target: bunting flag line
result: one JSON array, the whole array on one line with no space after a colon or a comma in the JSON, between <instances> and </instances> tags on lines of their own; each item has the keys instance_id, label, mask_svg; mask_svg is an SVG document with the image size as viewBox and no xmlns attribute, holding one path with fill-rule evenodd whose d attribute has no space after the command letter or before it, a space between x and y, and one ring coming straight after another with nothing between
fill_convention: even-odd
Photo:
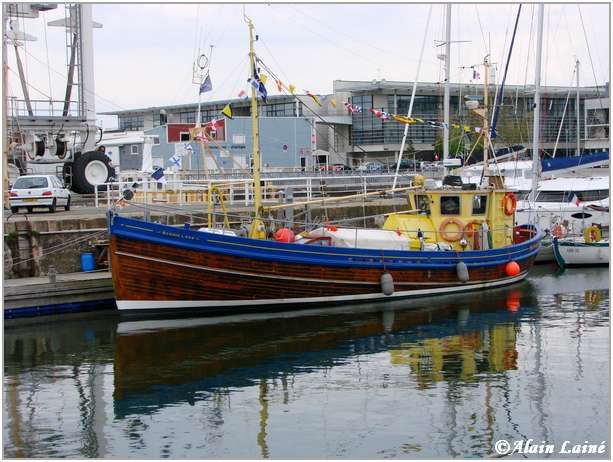
<instances>
[{"instance_id":1,"label":"bunting flag line","mask_svg":"<svg viewBox=\"0 0 613 462\"><path fill-rule=\"evenodd\" d=\"M279 92L282 92L283 88L283 83L279 80L274 81L276 82L277 88Z\"/></svg>"},{"instance_id":2,"label":"bunting flag line","mask_svg":"<svg viewBox=\"0 0 613 462\"><path fill-rule=\"evenodd\" d=\"M233 119L232 114L232 110L230 105L228 102L221 112L221 114L230 119Z\"/></svg>"},{"instance_id":3,"label":"bunting flag line","mask_svg":"<svg viewBox=\"0 0 613 462\"><path fill-rule=\"evenodd\" d=\"M200 94L210 91L212 91L212 84L209 73L206 77L205 79L200 86L199 93Z\"/></svg>"},{"instance_id":4,"label":"bunting flag line","mask_svg":"<svg viewBox=\"0 0 613 462\"><path fill-rule=\"evenodd\" d=\"M238 95L239 98L248 98L248 95L246 91L245 90L241 90Z\"/></svg>"},{"instance_id":5,"label":"bunting flag line","mask_svg":"<svg viewBox=\"0 0 613 462\"><path fill-rule=\"evenodd\" d=\"M322 105L317 96L313 94L309 91L308 90L304 90L307 96L311 97L316 104L320 107L322 107Z\"/></svg>"},{"instance_id":6,"label":"bunting flag line","mask_svg":"<svg viewBox=\"0 0 613 462\"><path fill-rule=\"evenodd\" d=\"M381 118L383 121L391 119L391 115L388 113L384 111L380 111L373 108L372 108L368 110L370 111L368 112L372 112L377 118Z\"/></svg>"},{"instance_id":7,"label":"bunting flag line","mask_svg":"<svg viewBox=\"0 0 613 462\"><path fill-rule=\"evenodd\" d=\"M338 107L337 106L336 100L333 97L330 101L331 106L334 108Z\"/></svg>"},{"instance_id":8,"label":"bunting flag line","mask_svg":"<svg viewBox=\"0 0 613 462\"><path fill-rule=\"evenodd\" d=\"M473 75L472 80L479 80L480 78L480 74L474 67L473 70Z\"/></svg>"},{"instance_id":9,"label":"bunting flag line","mask_svg":"<svg viewBox=\"0 0 613 462\"><path fill-rule=\"evenodd\" d=\"M434 120L424 120L419 118L415 118L403 116L395 114L389 114L392 119L400 123L407 124L424 124L435 128L444 129L450 126L446 124L446 123ZM472 133L473 131L478 134L481 130L481 127L471 127L468 125L450 124L451 128L462 129L464 133ZM376 110L370 110L377 116ZM377 111L383 114L387 114L381 111Z\"/></svg>"},{"instance_id":10,"label":"bunting flag line","mask_svg":"<svg viewBox=\"0 0 613 462\"><path fill-rule=\"evenodd\" d=\"M265 85L267 81L267 77L268 78L265 74L261 74L260 72L259 77L259 79L262 83L263 84Z\"/></svg>"},{"instance_id":11,"label":"bunting flag line","mask_svg":"<svg viewBox=\"0 0 613 462\"><path fill-rule=\"evenodd\" d=\"M348 102L345 102L344 105L351 114L357 113L361 113L362 111L362 107L360 106L356 106Z\"/></svg>"},{"instance_id":12,"label":"bunting flag line","mask_svg":"<svg viewBox=\"0 0 613 462\"><path fill-rule=\"evenodd\" d=\"M289 92L292 94L294 94L296 87L292 84L290 84L288 88Z\"/></svg>"}]
</instances>

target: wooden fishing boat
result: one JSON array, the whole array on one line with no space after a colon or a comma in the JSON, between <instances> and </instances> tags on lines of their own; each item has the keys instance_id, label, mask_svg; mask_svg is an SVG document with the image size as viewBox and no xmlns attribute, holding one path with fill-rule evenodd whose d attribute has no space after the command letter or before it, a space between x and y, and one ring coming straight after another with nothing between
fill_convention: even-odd
<instances>
[{"instance_id":1,"label":"wooden fishing boat","mask_svg":"<svg viewBox=\"0 0 613 462\"><path fill-rule=\"evenodd\" d=\"M110 214L112 270L118 309L123 310L268 307L274 305L301 305L309 303L332 303L420 296L481 289L515 283L525 278L540 248L541 232L533 227L513 232L512 217L501 212L505 191L418 190L409 192L409 203L416 199L431 201L431 211L417 214L390 214L383 229L369 229L369 247L354 247L343 239L335 241L335 235L355 232L358 245L365 245L359 230L328 226L304 234L295 242L283 242L199 231L186 225L180 228ZM452 202L472 203L476 196L492 198L491 205L483 215L451 214L447 215L438 206ZM487 240L493 245L478 242L478 231L471 231L472 227L486 221L490 223Z\"/></svg>"},{"instance_id":2,"label":"wooden fishing boat","mask_svg":"<svg viewBox=\"0 0 613 462\"><path fill-rule=\"evenodd\" d=\"M514 227L516 197L504 189L502 177L484 175L484 188L446 185L436 189L426 188L424 177L415 177L411 187L360 195L407 193L407 210L387 215L382 229L337 228L331 225L314 230L303 229L296 240L290 228L275 229L275 221L266 221L263 217L282 208L303 207L304 203L263 206L261 193L257 95L253 86L251 98L253 138L253 186L254 210L247 237L238 236L230 230L192 229L188 224L180 228L120 216L114 211L109 212L110 248L113 279L118 307L121 311L200 309L206 312L222 309L240 310L278 306L302 307L306 304L325 304L422 296L490 288L515 283L525 278L539 250L542 234L537 227ZM250 35L250 65L253 81L258 82L252 23L248 19ZM205 136L197 126L191 133L193 138ZM307 202L330 202L340 198L327 198ZM278 241L266 239L279 230Z\"/></svg>"}]
</instances>

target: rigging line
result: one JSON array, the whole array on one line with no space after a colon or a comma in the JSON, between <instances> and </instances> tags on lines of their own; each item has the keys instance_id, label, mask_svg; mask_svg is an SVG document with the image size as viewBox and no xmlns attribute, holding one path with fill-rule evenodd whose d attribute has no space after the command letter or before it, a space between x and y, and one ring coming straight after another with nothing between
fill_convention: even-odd
<instances>
[{"instance_id":1,"label":"rigging line","mask_svg":"<svg viewBox=\"0 0 613 462\"><path fill-rule=\"evenodd\" d=\"M30 83L26 81L25 84L29 87L45 97L45 98L50 99L51 99L50 96L45 93L34 86ZM9 71L14 74L17 78L19 78L19 74L15 72L12 68L9 68Z\"/></svg>"},{"instance_id":2,"label":"rigging line","mask_svg":"<svg viewBox=\"0 0 613 462\"><path fill-rule=\"evenodd\" d=\"M193 49L192 54L193 52L192 62L196 62L197 57L198 41L197 42L200 23L199 19L200 11L200 4L198 4L197 7L196 16L195 20L196 26L194 32L194 42Z\"/></svg>"},{"instance_id":3,"label":"rigging line","mask_svg":"<svg viewBox=\"0 0 613 462\"><path fill-rule=\"evenodd\" d=\"M321 19L299 10L291 4L294 11L304 16L310 17L310 18L329 29L333 33L337 35L343 35L351 40L355 43L359 42L361 46L364 45L369 47L381 53L385 53L389 55L400 57L405 61L412 62L417 62L417 60L408 59L404 56L400 54L392 52L386 49L378 47L367 42L362 41L358 38L347 33L341 29L337 29L325 22Z\"/></svg>"},{"instance_id":4,"label":"rigging line","mask_svg":"<svg viewBox=\"0 0 613 462\"><path fill-rule=\"evenodd\" d=\"M478 5L475 5L475 9L478 22L482 37L484 43L484 47L487 52L488 49L487 42L485 38L485 36L478 9Z\"/></svg>"},{"instance_id":5,"label":"rigging line","mask_svg":"<svg viewBox=\"0 0 613 462\"><path fill-rule=\"evenodd\" d=\"M570 81L568 94L565 103L561 120L556 139L554 146L552 157L556 158L555 157L558 145L559 139L561 134L568 105L571 93L571 86L573 82L576 71L576 66L574 66Z\"/></svg>"},{"instance_id":6,"label":"rigging line","mask_svg":"<svg viewBox=\"0 0 613 462\"><path fill-rule=\"evenodd\" d=\"M574 43L571 32L569 31L571 30L569 25L568 20L565 9L565 5L562 5L562 15L564 19L566 27L567 32L569 37L569 42L571 43L571 47L575 50L575 54L579 53L578 52L578 48Z\"/></svg>"},{"instance_id":7,"label":"rigging line","mask_svg":"<svg viewBox=\"0 0 613 462\"><path fill-rule=\"evenodd\" d=\"M52 94L52 87L50 66L49 53L48 41L47 32L47 24L45 20L46 16L44 12L42 16L41 14L41 19L43 23L44 37L45 46L46 52L47 67L48 77L49 89L50 99L53 99Z\"/></svg>"},{"instance_id":8,"label":"rigging line","mask_svg":"<svg viewBox=\"0 0 613 462\"><path fill-rule=\"evenodd\" d=\"M88 93L94 96L102 101L106 102L122 110L127 110L127 109L117 104L112 101L97 94L88 89L84 90ZM43 65L46 65L42 60L30 53L24 50L25 53L31 58ZM64 79L68 76L66 75L50 66L49 65L49 69Z\"/></svg>"},{"instance_id":9,"label":"rigging line","mask_svg":"<svg viewBox=\"0 0 613 462\"><path fill-rule=\"evenodd\" d=\"M589 57L592 71L594 79L594 82L599 102L600 108L601 110L605 110L604 109L597 80L596 76L593 62L592 58L588 39L581 11L580 5L577 4L580 16L581 22L582 27Z\"/></svg>"},{"instance_id":10,"label":"rigging line","mask_svg":"<svg viewBox=\"0 0 613 462\"><path fill-rule=\"evenodd\" d=\"M548 81L547 82L548 68L548 63L550 55L550 49L549 45L550 37L550 26L551 6L547 10L547 15L545 28L546 32L546 42L544 52L545 53L544 60L544 65L543 70L544 68L542 83L542 87L547 87ZM542 96L548 95L546 91L544 91Z\"/></svg>"},{"instance_id":11,"label":"rigging line","mask_svg":"<svg viewBox=\"0 0 613 462\"><path fill-rule=\"evenodd\" d=\"M349 48L339 45L338 46L334 40L328 38L320 33L315 31L304 24L296 22L296 24L299 24L305 29L311 33L321 38L325 41L331 46L337 48L357 57L364 61L368 62L369 64L377 66L379 64L366 57L362 54L360 54Z\"/></svg>"},{"instance_id":12,"label":"rigging line","mask_svg":"<svg viewBox=\"0 0 613 462\"><path fill-rule=\"evenodd\" d=\"M351 143L351 139L343 134L337 131L336 127L318 114L301 100L296 94L287 93L293 96L298 102L302 104L302 107L310 112L316 117L321 120L324 124L332 128L336 135L339 135L351 145L356 147L361 150L365 154L369 153L359 145L355 145ZM264 63L261 59L257 58L257 62L261 64L275 80L279 80L278 76Z\"/></svg>"},{"instance_id":13,"label":"rigging line","mask_svg":"<svg viewBox=\"0 0 613 462\"><path fill-rule=\"evenodd\" d=\"M532 48L532 43L533 29L534 23L533 25L534 15L534 5L535 4L531 5L531 18L529 34L527 61L525 67L524 84L523 86L525 91L527 84L528 70L530 67L528 63L530 62L530 56Z\"/></svg>"}]
</instances>

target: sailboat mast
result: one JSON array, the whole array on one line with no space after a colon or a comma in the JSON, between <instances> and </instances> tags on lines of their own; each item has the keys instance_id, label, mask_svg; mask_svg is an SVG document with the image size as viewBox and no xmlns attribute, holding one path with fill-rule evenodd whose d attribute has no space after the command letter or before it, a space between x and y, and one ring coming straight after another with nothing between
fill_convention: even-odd
<instances>
[{"instance_id":1,"label":"sailboat mast","mask_svg":"<svg viewBox=\"0 0 613 462\"><path fill-rule=\"evenodd\" d=\"M580 156L580 132L581 134L580 125L580 90L579 70L580 64L578 58L576 61L576 90L577 88L576 97L576 129L577 141L576 156Z\"/></svg>"},{"instance_id":2,"label":"sailboat mast","mask_svg":"<svg viewBox=\"0 0 613 462\"><path fill-rule=\"evenodd\" d=\"M544 6L541 2L538 6L537 44L535 70L535 90L533 110L533 131L532 154L532 180L530 197L530 201L534 202L537 194L538 180L540 173L540 148L539 144L540 130L540 115L541 111L540 92L541 68L542 41L543 33L543 26Z\"/></svg>"},{"instance_id":3,"label":"sailboat mast","mask_svg":"<svg viewBox=\"0 0 613 462\"><path fill-rule=\"evenodd\" d=\"M450 76L450 56L451 34L451 3L446 4L446 26L445 59L444 94L444 110L443 153L443 165L449 157L449 149L450 105L450 90L449 86ZM446 169L444 166L444 170L446 174Z\"/></svg>"},{"instance_id":4,"label":"sailboat mast","mask_svg":"<svg viewBox=\"0 0 613 462\"><path fill-rule=\"evenodd\" d=\"M252 137L252 150L254 190L254 197L255 219L260 218L261 208L261 195L260 172L259 134L258 125L258 117L257 94L255 87L252 84L251 107ZM255 81L256 73L255 69L256 63L254 48L254 40L253 31L254 27L251 19L247 19L249 28L250 46L249 58L250 56L251 75L252 81Z\"/></svg>"},{"instance_id":5,"label":"sailboat mast","mask_svg":"<svg viewBox=\"0 0 613 462\"><path fill-rule=\"evenodd\" d=\"M7 75L8 71L6 41L6 10L9 4L3 3L2 8L2 79L2 146L2 171L3 169L2 180L3 207L9 209L9 198L8 187L9 183L8 178L8 144L8 125L7 120L8 116L7 99Z\"/></svg>"}]
</instances>

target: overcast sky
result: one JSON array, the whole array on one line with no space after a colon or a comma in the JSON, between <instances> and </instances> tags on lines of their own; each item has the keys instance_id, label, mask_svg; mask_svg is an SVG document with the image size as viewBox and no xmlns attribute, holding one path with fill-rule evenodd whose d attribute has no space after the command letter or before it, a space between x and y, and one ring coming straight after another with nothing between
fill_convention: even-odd
<instances>
[{"instance_id":1,"label":"overcast sky","mask_svg":"<svg viewBox=\"0 0 613 462\"><path fill-rule=\"evenodd\" d=\"M103 28L94 30L96 112L193 102L197 100L197 86L192 83L192 65L199 46L207 55L214 44L210 73L214 90L203 95L204 102L235 97L246 85L248 74L248 30L243 19L243 4L92 4L94 20L103 24ZM260 38L256 45L256 54L287 83L293 83L298 90L322 94L331 93L333 80L367 80L378 79L412 81L415 76L429 9L429 4L271 4L246 4L246 12L253 20ZM575 58L581 61L581 85L602 84L609 80L610 4L550 4L545 7L542 83L546 85L575 85L571 80ZM452 40L465 42L453 44L451 54L451 81L468 83L473 71L459 67L480 63L490 49L493 62L504 64L519 4L494 4L454 4L452 8ZM20 27L39 41L26 43L23 51L32 99L63 99L67 72L65 37L63 28L43 26L46 22L65 16L62 4L55 10L41 14L41 19L20 20ZM536 5L525 4L522 9L508 80L512 84L532 84L534 80L535 31L537 22ZM436 41L444 38L445 5L434 3L419 81L439 82L443 79L442 61L436 56L444 52L444 47L436 47ZM14 52L9 50L9 92L21 97L14 62ZM269 93L277 93L274 84L268 83ZM105 129L113 122L105 118Z\"/></svg>"}]
</instances>

